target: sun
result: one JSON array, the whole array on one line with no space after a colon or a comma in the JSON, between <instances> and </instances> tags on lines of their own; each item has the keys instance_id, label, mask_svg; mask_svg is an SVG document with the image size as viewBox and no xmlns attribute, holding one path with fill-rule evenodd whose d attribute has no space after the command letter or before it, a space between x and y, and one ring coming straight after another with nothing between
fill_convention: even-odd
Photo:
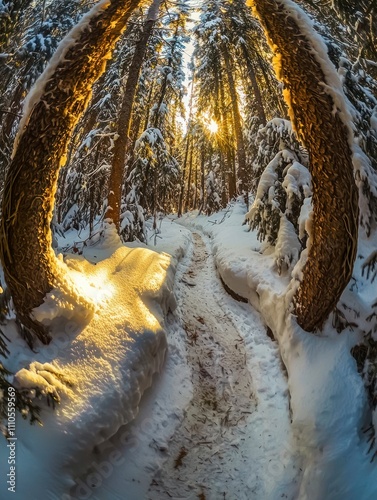
<instances>
[{"instance_id":1,"label":"sun","mask_svg":"<svg viewBox=\"0 0 377 500\"><path fill-rule=\"evenodd\" d=\"M216 134L219 128L217 123L212 119L211 120L207 125L207 126L209 130L212 134Z\"/></svg>"}]
</instances>

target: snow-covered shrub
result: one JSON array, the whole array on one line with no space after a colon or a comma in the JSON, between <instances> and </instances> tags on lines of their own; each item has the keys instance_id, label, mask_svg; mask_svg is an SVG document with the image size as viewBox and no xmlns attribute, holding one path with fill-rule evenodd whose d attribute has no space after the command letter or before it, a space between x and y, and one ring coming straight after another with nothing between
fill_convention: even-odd
<instances>
[{"instance_id":1,"label":"snow-covered shrub","mask_svg":"<svg viewBox=\"0 0 377 500\"><path fill-rule=\"evenodd\" d=\"M134 201L145 209L147 214L153 215L157 209L163 211L172 205L178 183L179 167L176 160L169 152L163 136L160 130L156 128L149 128L142 133L135 145L135 160L134 167L129 176L128 181L131 186L131 190L134 194Z\"/></svg>"},{"instance_id":2,"label":"snow-covered shrub","mask_svg":"<svg viewBox=\"0 0 377 500\"><path fill-rule=\"evenodd\" d=\"M370 331L363 339L363 343L355 346L351 351L352 354L356 361L358 370L363 378L368 394L372 408L376 414L374 420L377 416L376 412L377 402L377 341L373 339L373 335ZM376 428L377 421L374 421L374 427Z\"/></svg>"},{"instance_id":3,"label":"snow-covered shrub","mask_svg":"<svg viewBox=\"0 0 377 500\"><path fill-rule=\"evenodd\" d=\"M355 125L354 132L361 150L365 155L360 156L359 166L356 172L356 180L358 184L360 193L360 223L365 229L368 235L371 233L372 227L376 225L377 219L377 82L356 65L352 65L350 61L344 57L340 57L338 71L341 77L345 93L350 102L353 120Z\"/></svg>"},{"instance_id":4,"label":"snow-covered shrub","mask_svg":"<svg viewBox=\"0 0 377 500\"><path fill-rule=\"evenodd\" d=\"M127 205L122 208L121 218L120 231L120 236L123 242L139 241L144 242L146 241L145 230L145 224L143 210L141 206L136 203L127 203Z\"/></svg>"},{"instance_id":5,"label":"snow-covered shrub","mask_svg":"<svg viewBox=\"0 0 377 500\"><path fill-rule=\"evenodd\" d=\"M293 225L284 214L281 214L281 220L277 239L275 247L275 260L278 270L279 276L282 271L289 268L298 261L301 250L301 244L297 237L295 229Z\"/></svg>"},{"instance_id":6,"label":"snow-covered shrub","mask_svg":"<svg viewBox=\"0 0 377 500\"><path fill-rule=\"evenodd\" d=\"M267 123L265 127L259 129L256 136L256 140L258 147L256 156L252 162L252 189L256 192L259 182L261 176L267 166L279 151L287 150L295 153L299 162L305 166L308 166L308 154L298 141L293 129L290 121L279 118L274 118Z\"/></svg>"},{"instance_id":7,"label":"snow-covered shrub","mask_svg":"<svg viewBox=\"0 0 377 500\"><path fill-rule=\"evenodd\" d=\"M71 229L74 229L78 231L81 227L82 219L83 219L81 211L76 203L75 205L74 203L68 211L63 220L61 226L63 227L64 231L67 231Z\"/></svg>"},{"instance_id":8,"label":"snow-covered shrub","mask_svg":"<svg viewBox=\"0 0 377 500\"><path fill-rule=\"evenodd\" d=\"M206 190L207 194L206 203L206 207L205 211L207 215L209 215L219 210L221 206L221 201L220 197L218 193L219 187L217 184L216 177L212 169L208 174L206 178Z\"/></svg>"},{"instance_id":9,"label":"snow-covered shrub","mask_svg":"<svg viewBox=\"0 0 377 500\"><path fill-rule=\"evenodd\" d=\"M301 249L305 243L305 213L308 217L308 205L305 201L311 199L311 178L308 168L308 156L305 150L299 144L289 121L276 118L269 122L258 132L259 147L257 156L253 164L255 199L245 219L249 224L251 229L257 229L259 241L266 241L271 245L276 246L276 260L279 272L297 262Z\"/></svg>"}]
</instances>

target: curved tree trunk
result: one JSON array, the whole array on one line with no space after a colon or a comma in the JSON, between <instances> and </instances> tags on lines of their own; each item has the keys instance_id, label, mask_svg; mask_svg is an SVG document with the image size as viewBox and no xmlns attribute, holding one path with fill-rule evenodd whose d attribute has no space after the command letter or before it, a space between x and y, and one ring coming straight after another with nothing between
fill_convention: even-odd
<instances>
[{"instance_id":1,"label":"curved tree trunk","mask_svg":"<svg viewBox=\"0 0 377 500\"><path fill-rule=\"evenodd\" d=\"M307 262L303 270L303 277L294 299L298 324L307 331L313 331L321 327L335 306L351 277L356 253L358 226L358 194L354 179L351 149L349 143L349 130L342 120L332 96L324 91L324 82L331 85L315 55L315 50L308 35L312 29L309 25L305 26L305 34L296 20L298 6L287 0L259 0L251 3L267 34L270 42L278 58L280 77L285 86L285 97L290 108L290 114L297 134L309 152L313 187L313 221ZM296 10L294 16L290 11L292 7ZM324 62L328 67L332 63L328 60Z\"/></svg>"},{"instance_id":2,"label":"curved tree trunk","mask_svg":"<svg viewBox=\"0 0 377 500\"><path fill-rule=\"evenodd\" d=\"M105 69L105 61L110 57L115 44L121 34L132 11L139 4L139 0L114 0L99 2L67 36L59 47L49 66L37 83L39 94L34 93L35 103L29 102L32 107L31 113L21 123L25 128L20 130L14 154L6 181L2 210L0 253L6 281L12 295L18 318L30 333L30 342L36 335L44 344L49 341L48 332L31 317L32 310L41 304L46 294L55 286L58 269L56 257L51 247L52 240L50 225L59 170L64 161L72 130L87 105L91 92L91 87Z\"/></svg>"},{"instance_id":3,"label":"curved tree trunk","mask_svg":"<svg viewBox=\"0 0 377 500\"><path fill-rule=\"evenodd\" d=\"M139 78L142 66L150 37L157 19L161 0L154 0L148 11L147 17L140 40L137 43L131 64L129 69L127 81L119 114L117 129L118 137L114 145L114 152L108 190L108 203L107 218L112 220L119 231L123 181L126 153L128 145L133 105Z\"/></svg>"}]
</instances>

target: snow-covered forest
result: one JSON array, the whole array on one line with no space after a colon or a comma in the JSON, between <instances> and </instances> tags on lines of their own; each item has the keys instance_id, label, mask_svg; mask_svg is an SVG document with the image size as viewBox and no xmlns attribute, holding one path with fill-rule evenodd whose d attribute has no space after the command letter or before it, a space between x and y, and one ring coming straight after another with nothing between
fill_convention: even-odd
<instances>
[{"instance_id":1,"label":"snow-covered forest","mask_svg":"<svg viewBox=\"0 0 377 500\"><path fill-rule=\"evenodd\" d=\"M162 500L166 499L237 500L375 500L377 496L377 0L321 0L0 0L0 404L2 439L0 450L0 499L37 500Z\"/></svg>"}]
</instances>

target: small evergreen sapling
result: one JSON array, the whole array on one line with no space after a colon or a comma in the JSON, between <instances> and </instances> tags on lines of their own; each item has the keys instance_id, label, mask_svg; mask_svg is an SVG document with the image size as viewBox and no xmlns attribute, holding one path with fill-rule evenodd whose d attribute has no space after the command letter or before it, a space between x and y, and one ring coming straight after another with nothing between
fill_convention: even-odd
<instances>
[{"instance_id":1,"label":"small evergreen sapling","mask_svg":"<svg viewBox=\"0 0 377 500\"><path fill-rule=\"evenodd\" d=\"M162 134L160 129L151 127L144 131L136 142L134 155L135 159L134 167L130 174L128 181L131 185L132 199L134 204L142 206L147 215L154 215L159 211L163 211L167 208L174 205L174 197L178 180L179 170L179 166L176 160L169 152L168 147Z\"/></svg>"},{"instance_id":2,"label":"small evergreen sapling","mask_svg":"<svg viewBox=\"0 0 377 500\"><path fill-rule=\"evenodd\" d=\"M220 190L221 186L219 186L214 172L212 169L208 174L206 180L206 192L207 196L206 200L205 211L208 216L220 210L221 206L221 199L218 193Z\"/></svg>"},{"instance_id":3,"label":"small evergreen sapling","mask_svg":"<svg viewBox=\"0 0 377 500\"><path fill-rule=\"evenodd\" d=\"M298 142L289 122L283 119L275 118L258 132L259 147L258 152L253 164L255 199L244 220L249 223L251 229L257 229L259 241L266 241L271 245L276 247L276 261L279 273L288 268L298 260L301 250L305 246L304 215L308 213L306 200L311 198L311 178L308 168L308 155Z\"/></svg>"}]
</instances>

